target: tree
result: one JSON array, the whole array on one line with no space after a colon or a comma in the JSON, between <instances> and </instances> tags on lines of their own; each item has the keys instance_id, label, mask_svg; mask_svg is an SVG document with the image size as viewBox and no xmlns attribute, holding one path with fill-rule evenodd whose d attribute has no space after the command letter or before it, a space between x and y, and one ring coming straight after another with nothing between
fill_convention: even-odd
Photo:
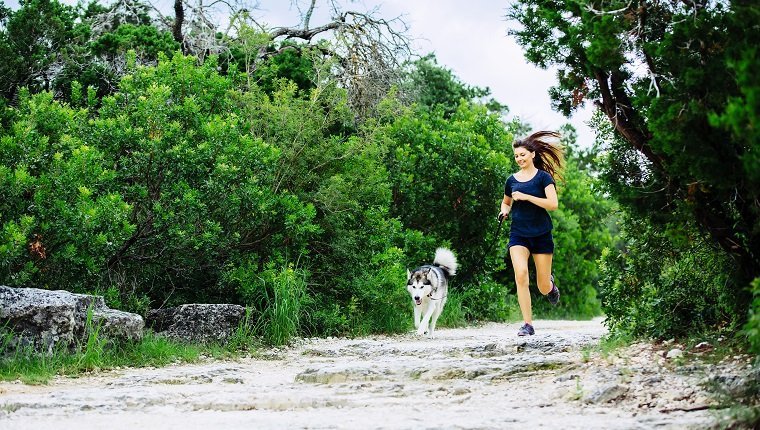
<instances>
[{"instance_id":1,"label":"tree","mask_svg":"<svg viewBox=\"0 0 760 430\"><path fill-rule=\"evenodd\" d=\"M27 87L34 92L51 89L53 80L60 69L67 51L82 38L82 26L76 22L77 14L73 7L62 4L55 0L28 0L21 2L21 8L14 12L6 8L0 10L0 86L0 95L9 100L15 100L19 87Z\"/></svg>"},{"instance_id":2,"label":"tree","mask_svg":"<svg viewBox=\"0 0 760 430\"><path fill-rule=\"evenodd\" d=\"M268 58L287 51L313 49L334 62L332 73L347 91L350 104L360 118L366 116L388 92L392 86L399 83L401 66L411 55L407 24L399 17L388 19L379 17L375 11L344 10L335 2L327 2L330 8L330 17L326 22L312 26L312 17L317 4L317 0L310 0L303 8L300 2L294 2L302 11L301 24L291 27L272 27L257 21L251 13L252 8L241 2L218 0L205 3L201 1L174 0L174 18L165 17L158 12L160 22L171 27L176 41L181 44L183 52L195 55L202 59L209 54L232 54L231 49L236 45L246 57L245 62L246 70L253 71ZM215 8L224 7L224 13L230 17L229 24L223 29L213 18Z\"/></svg>"},{"instance_id":3,"label":"tree","mask_svg":"<svg viewBox=\"0 0 760 430\"><path fill-rule=\"evenodd\" d=\"M19 88L26 87L33 93L51 89L57 99L70 100L72 85L75 81L85 87L93 86L99 99L115 91L118 81L126 72L128 50L134 50L136 64L156 64L159 51L169 55L180 46L172 40L171 34L153 25L148 5L135 0L119 0L109 6L104 6L94 1L85 6L70 7L53 0L35 0L22 2L16 11L4 7L0 12L0 55L4 60L0 66L0 94L14 103Z\"/></svg>"},{"instance_id":4,"label":"tree","mask_svg":"<svg viewBox=\"0 0 760 430\"><path fill-rule=\"evenodd\" d=\"M567 115L590 99L607 117L622 145L614 144L608 148L614 165L607 172L610 188L620 201L660 224L666 224L677 207L684 203L696 221L726 253L735 258L741 269L740 276L744 285L760 274L760 190L757 159L760 143L757 138L757 80L748 70L757 49L760 9L740 1L724 2L695 1L675 2L644 0L627 1L521 0L510 9L509 15L523 26L513 31L530 61L542 67L558 66L558 84L550 91L556 108Z\"/></svg>"},{"instance_id":5,"label":"tree","mask_svg":"<svg viewBox=\"0 0 760 430\"><path fill-rule=\"evenodd\" d=\"M431 109L441 108L446 116L452 115L458 108L462 100L468 102L491 95L490 89L467 85L459 80L450 70L438 65L437 60L434 54L430 54L411 63L402 89L402 96L424 107ZM496 112L505 113L509 110L491 98L487 106Z\"/></svg>"}]
</instances>

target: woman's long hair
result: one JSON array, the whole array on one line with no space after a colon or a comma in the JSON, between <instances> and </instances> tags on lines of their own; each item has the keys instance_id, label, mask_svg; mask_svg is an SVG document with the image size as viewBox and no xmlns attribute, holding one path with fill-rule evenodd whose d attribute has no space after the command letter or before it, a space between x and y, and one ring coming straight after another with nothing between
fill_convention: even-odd
<instances>
[{"instance_id":1,"label":"woman's long hair","mask_svg":"<svg viewBox=\"0 0 760 430\"><path fill-rule=\"evenodd\" d=\"M513 148L525 147L529 152L535 152L534 164L536 168L543 170L549 173L555 180L562 180L562 170L564 167L564 149L560 141L561 136L558 132L546 131L538 131L523 139L516 140L513 144Z\"/></svg>"}]
</instances>

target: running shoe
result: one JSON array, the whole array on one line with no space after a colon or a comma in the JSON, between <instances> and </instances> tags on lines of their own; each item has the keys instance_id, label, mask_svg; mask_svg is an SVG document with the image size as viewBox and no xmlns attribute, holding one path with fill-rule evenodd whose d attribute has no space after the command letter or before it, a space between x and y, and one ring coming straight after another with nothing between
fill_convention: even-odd
<instances>
[{"instance_id":1,"label":"running shoe","mask_svg":"<svg viewBox=\"0 0 760 430\"><path fill-rule=\"evenodd\" d=\"M552 288L550 291L546 296L549 302L553 305L557 305L559 301L560 297L560 293L554 281L554 277L552 274L550 278L551 282Z\"/></svg>"},{"instance_id":2,"label":"running shoe","mask_svg":"<svg viewBox=\"0 0 760 430\"><path fill-rule=\"evenodd\" d=\"M527 323L525 323L518 331L517 335L519 336L534 335L535 331L532 325Z\"/></svg>"}]
</instances>

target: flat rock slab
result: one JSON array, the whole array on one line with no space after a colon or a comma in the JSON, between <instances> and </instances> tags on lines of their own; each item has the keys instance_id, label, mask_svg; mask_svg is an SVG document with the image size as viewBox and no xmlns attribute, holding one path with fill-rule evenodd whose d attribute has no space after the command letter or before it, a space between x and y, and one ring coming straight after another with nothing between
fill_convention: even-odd
<instances>
[{"instance_id":1,"label":"flat rock slab","mask_svg":"<svg viewBox=\"0 0 760 430\"><path fill-rule=\"evenodd\" d=\"M582 348L597 343L606 332L600 320L587 321L535 321L537 335L521 339L515 335L519 324L494 324L458 329L440 329L434 338L420 338L413 335L375 336L357 339L306 339L289 348L262 351L256 356L233 362L212 361L193 365L179 365L156 369L121 369L73 379L57 378L45 387L0 382L0 429L75 429L88 428L235 429L485 429L530 428L596 429L705 428L714 422L710 411L683 412L641 408L634 402L627 402L624 392L613 402L586 403L583 393L573 393L587 381L608 380L584 359Z\"/></svg>"}]
</instances>

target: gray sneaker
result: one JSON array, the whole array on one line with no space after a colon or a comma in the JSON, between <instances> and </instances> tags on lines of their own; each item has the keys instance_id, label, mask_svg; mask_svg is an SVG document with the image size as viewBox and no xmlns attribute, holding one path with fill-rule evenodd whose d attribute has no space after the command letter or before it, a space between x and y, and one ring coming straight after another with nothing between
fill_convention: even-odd
<instances>
[{"instance_id":1,"label":"gray sneaker","mask_svg":"<svg viewBox=\"0 0 760 430\"><path fill-rule=\"evenodd\" d=\"M527 323L525 323L518 331L517 335L519 336L534 335L535 331L532 325Z\"/></svg>"},{"instance_id":2,"label":"gray sneaker","mask_svg":"<svg viewBox=\"0 0 760 430\"><path fill-rule=\"evenodd\" d=\"M551 275L550 280L552 285L552 289L550 291L546 296L549 302L553 305L557 305L559 301L560 295L560 294L559 290L555 284L553 275Z\"/></svg>"}]
</instances>

